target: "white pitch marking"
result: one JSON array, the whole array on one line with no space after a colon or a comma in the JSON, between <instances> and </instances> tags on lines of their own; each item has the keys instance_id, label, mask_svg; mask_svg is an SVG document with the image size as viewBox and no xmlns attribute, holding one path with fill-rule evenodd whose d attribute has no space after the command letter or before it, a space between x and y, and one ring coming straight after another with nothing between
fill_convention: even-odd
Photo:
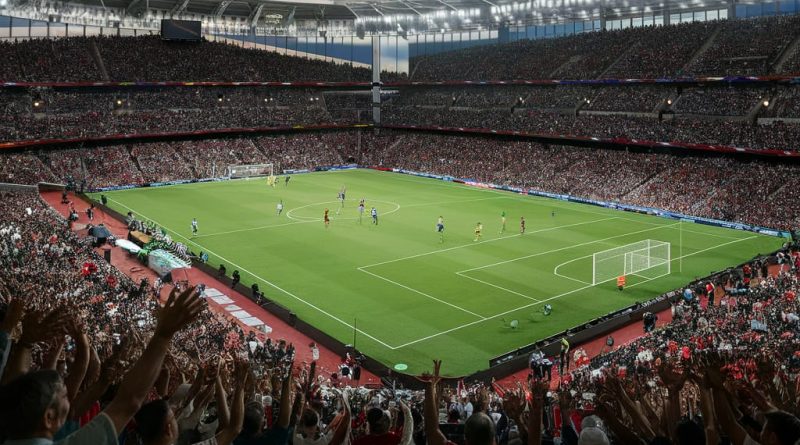
<instances>
[{"instance_id":1,"label":"white pitch marking","mask_svg":"<svg viewBox=\"0 0 800 445\"><path fill-rule=\"evenodd\" d=\"M394 350L402 348L446 334L483 322L487 320L493 319L507 315L516 311L524 309L569 295L595 286L587 285L576 289L523 306L513 309L491 316L487 317L483 320L478 320L465 324L434 334L412 341L403 344L392 348ZM758 236L754 235L749 237L736 240L714 246L676 258L673 258L672 261L691 256L728 245L755 238ZM628 286L628 288L653 280L654 278Z\"/></svg>"},{"instance_id":2,"label":"white pitch marking","mask_svg":"<svg viewBox=\"0 0 800 445\"><path fill-rule=\"evenodd\" d=\"M507 198L518 200L523 202L538 201L550 206L576 212L597 215L608 215L610 212L595 212L582 209L579 207L564 204L559 200L545 196L537 195L531 195L527 193L528 189L521 193L508 190L478 188L464 184L436 180L429 183L457 190L472 190L478 192L507 195ZM745 239L715 234L688 230L684 228L683 231L726 239ZM419 184L423 181L431 178L418 177L414 176L417 180L401 177L395 179ZM653 225L659 225L658 223L654 223L642 220L619 217L619 218L627 221L636 222ZM393 172L400 176L409 176L409 175ZM661 219L669 219L661 216L655 216ZM624 212L624 210L614 209L618 212ZM618 204L618 201L609 201L613 203Z\"/></svg>"},{"instance_id":3,"label":"white pitch marking","mask_svg":"<svg viewBox=\"0 0 800 445\"><path fill-rule=\"evenodd\" d=\"M470 279L484 284L519 296L536 302L540 301L540 300L515 291L510 289L505 288L495 284L459 273L455 273L462 277Z\"/></svg>"},{"instance_id":4,"label":"white pitch marking","mask_svg":"<svg viewBox=\"0 0 800 445\"><path fill-rule=\"evenodd\" d=\"M468 313L481 319L487 318L483 316L453 304L418 290L402 284L377 274L367 271L362 268L358 268L358 270L398 286L415 293L462 311Z\"/></svg>"},{"instance_id":5,"label":"white pitch marking","mask_svg":"<svg viewBox=\"0 0 800 445\"><path fill-rule=\"evenodd\" d=\"M538 233L562 229L581 225L592 224L614 219L618 219L618 217L610 217L596 220L588 221L555 227L536 230L528 232L524 235L518 234L500 237L462 245L423 253L395 259L372 264L359 267L359 269L365 268L369 268L377 266L406 260L434 254L460 249L477 245L487 243Z\"/></svg>"},{"instance_id":6,"label":"white pitch marking","mask_svg":"<svg viewBox=\"0 0 800 445\"><path fill-rule=\"evenodd\" d=\"M327 201L325 202L313 203L291 209L287 212L286 216L290 219L301 222L317 222L322 221L322 218L307 216L291 216L292 212L308 207L326 204L340 204L340 201ZM390 204L395 206L395 208L387 212L381 214L382 217L399 211L401 207L400 204L393 202L374 199L370 202L376 202ZM356 217L344 217L340 218L333 218L340 220L354 220L359 219Z\"/></svg>"},{"instance_id":7,"label":"white pitch marking","mask_svg":"<svg viewBox=\"0 0 800 445\"><path fill-rule=\"evenodd\" d=\"M395 349L395 348L377 338L350 324L336 316L301 298L271 282L255 274L220 255L196 243L190 239L139 212L135 212L143 217L155 223L173 233L177 236L215 256L240 270L245 272L258 279L264 283L285 294L307 305L321 313L354 330L360 333L382 345L390 349ZM121 206L133 211L133 209L113 199L109 198L109 200L115 202Z\"/></svg>"},{"instance_id":8,"label":"white pitch marking","mask_svg":"<svg viewBox=\"0 0 800 445\"><path fill-rule=\"evenodd\" d=\"M628 221L637 222L650 225L659 225L672 228L674 230L682 230L683 232L692 233L705 236L710 236L725 239L735 240L738 239L742 239L744 238L721 235L713 233L709 233L697 231L692 230L684 228L673 228L674 224L660 224L651 222L644 220L637 220L633 219L621 218Z\"/></svg>"},{"instance_id":9,"label":"white pitch marking","mask_svg":"<svg viewBox=\"0 0 800 445\"><path fill-rule=\"evenodd\" d=\"M243 232L260 230L265 229L274 228L293 225L300 224L304 224L311 223L319 221L294 221L294 222L279 224L262 226L244 229L235 230L223 232L219 232L202 235L195 236L194 239L223 235Z\"/></svg>"},{"instance_id":10,"label":"white pitch marking","mask_svg":"<svg viewBox=\"0 0 800 445\"><path fill-rule=\"evenodd\" d=\"M520 257L502 261L461 271L456 273L464 273L476 270L480 270L525 259L531 258L551 253L553 253L574 248L606 241L612 239L618 238L659 229L671 226L672 225L667 225L663 226L655 227L650 228L609 237L601 239L594 240L572 245ZM678 223L672 224L677 226Z\"/></svg>"}]
</instances>

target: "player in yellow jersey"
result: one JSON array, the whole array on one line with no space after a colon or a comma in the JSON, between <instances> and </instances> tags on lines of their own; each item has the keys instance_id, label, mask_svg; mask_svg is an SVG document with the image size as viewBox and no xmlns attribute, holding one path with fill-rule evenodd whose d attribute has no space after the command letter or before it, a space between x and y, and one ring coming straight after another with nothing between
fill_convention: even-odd
<instances>
[{"instance_id":1,"label":"player in yellow jersey","mask_svg":"<svg viewBox=\"0 0 800 445\"><path fill-rule=\"evenodd\" d=\"M476 242L480 240L482 236L482 232L483 228L482 224L479 222L478 222L475 228L475 237L474 241Z\"/></svg>"}]
</instances>

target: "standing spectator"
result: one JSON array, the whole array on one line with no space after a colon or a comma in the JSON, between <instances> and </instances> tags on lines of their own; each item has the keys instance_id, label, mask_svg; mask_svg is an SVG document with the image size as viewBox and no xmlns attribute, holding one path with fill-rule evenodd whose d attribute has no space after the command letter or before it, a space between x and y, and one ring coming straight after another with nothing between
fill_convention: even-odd
<instances>
[{"instance_id":1,"label":"standing spectator","mask_svg":"<svg viewBox=\"0 0 800 445\"><path fill-rule=\"evenodd\" d=\"M232 275L232 282L231 287L233 288L237 287L236 286L240 281L240 275L238 270L234 270L233 274Z\"/></svg>"},{"instance_id":2,"label":"standing spectator","mask_svg":"<svg viewBox=\"0 0 800 445\"><path fill-rule=\"evenodd\" d=\"M161 313L153 336L139 359L122 381L115 397L100 414L59 444L77 444L116 445L118 435L141 406L157 379L170 343L174 335L196 318L203 306L202 300L195 298L193 294L194 288L190 288L178 295L176 289L172 292ZM19 445L48 443L63 426L70 410L67 388L64 381L56 371L45 369L24 374L0 387L0 430L3 436ZM59 327L43 323L37 326L31 326L42 338L56 334ZM32 345L20 345L21 349Z\"/></svg>"},{"instance_id":3,"label":"standing spectator","mask_svg":"<svg viewBox=\"0 0 800 445\"><path fill-rule=\"evenodd\" d=\"M566 337L562 337L560 341L559 370L559 374L563 375L565 370L569 371L569 359L568 354L570 349L570 345Z\"/></svg>"}]
</instances>

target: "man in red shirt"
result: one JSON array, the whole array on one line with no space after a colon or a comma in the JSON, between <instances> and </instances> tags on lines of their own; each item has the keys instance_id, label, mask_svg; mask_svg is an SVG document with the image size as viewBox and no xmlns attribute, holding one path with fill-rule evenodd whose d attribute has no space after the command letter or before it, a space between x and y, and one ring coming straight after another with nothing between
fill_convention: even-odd
<instances>
[{"instance_id":1,"label":"man in red shirt","mask_svg":"<svg viewBox=\"0 0 800 445\"><path fill-rule=\"evenodd\" d=\"M401 437L394 432L389 431L390 425L390 418L384 411L379 408L372 408L366 413L366 418L369 430L369 434L354 441L352 445L399 445Z\"/></svg>"}]
</instances>

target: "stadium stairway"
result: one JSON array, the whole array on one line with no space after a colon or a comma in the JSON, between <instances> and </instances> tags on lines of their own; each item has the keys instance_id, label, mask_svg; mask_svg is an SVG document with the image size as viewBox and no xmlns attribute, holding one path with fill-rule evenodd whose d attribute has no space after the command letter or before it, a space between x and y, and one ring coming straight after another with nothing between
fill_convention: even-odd
<instances>
[{"instance_id":1,"label":"stadium stairway","mask_svg":"<svg viewBox=\"0 0 800 445\"><path fill-rule=\"evenodd\" d=\"M584 57L581 55L574 55L562 64L555 69L549 74L548 78L555 79L567 77L570 76L561 76L560 73L567 72L569 67L573 66L580 61Z\"/></svg>"},{"instance_id":2,"label":"stadium stairway","mask_svg":"<svg viewBox=\"0 0 800 445\"><path fill-rule=\"evenodd\" d=\"M131 148L132 147L128 146L126 148L131 159L136 168L139 172L143 172L144 171L140 164L138 157L139 156L133 156L133 153L131 152ZM82 164L83 166L83 159L81 159ZM85 166L84 168L84 174L85 172Z\"/></svg>"},{"instance_id":3,"label":"stadium stairway","mask_svg":"<svg viewBox=\"0 0 800 445\"><path fill-rule=\"evenodd\" d=\"M777 60L773 66L773 73L781 73L786 62L792 58L800 49L800 33L798 33L788 46L787 45L777 58Z\"/></svg>"},{"instance_id":4,"label":"stadium stairway","mask_svg":"<svg viewBox=\"0 0 800 445\"><path fill-rule=\"evenodd\" d=\"M699 60L712 45L716 39L716 38L722 30L722 25L717 25L715 30L711 34L708 38L703 44L692 56L680 70L680 71L675 74L681 75L691 68L695 62Z\"/></svg>"},{"instance_id":5,"label":"stadium stairway","mask_svg":"<svg viewBox=\"0 0 800 445\"><path fill-rule=\"evenodd\" d=\"M409 81L413 81L414 76L416 72L419 67L424 61L425 60L419 60L414 66L409 76Z\"/></svg>"},{"instance_id":6,"label":"stadium stairway","mask_svg":"<svg viewBox=\"0 0 800 445\"><path fill-rule=\"evenodd\" d=\"M647 187L650 183L655 181L663 177L669 177L672 173L672 169L666 169L668 170L659 171L650 176L643 181L632 188L624 195L620 197L619 201L626 202L630 196L635 196L634 194Z\"/></svg>"},{"instance_id":7,"label":"stadium stairway","mask_svg":"<svg viewBox=\"0 0 800 445\"><path fill-rule=\"evenodd\" d=\"M296 351L295 365L307 364L312 361L310 345L314 340L293 328L230 287L228 283L223 283L194 267L186 273L191 284L203 283L209 288L222 289L239 307L262 320L273 329L270 337L274 340L284 340L295 345ZM155 272L145 267L133 256L118 247L112 247L111 262L113 266L136 282L146 277L151 284L156 277ZM332 373L338 373L342 358L318 343L320 357L317 368L318 374L327 377ZM93 223L97 224L101 222L116 236L123 239L127 237L127 229L122 222L118 221L98 208ZM73 229L81 235L85 236L85 226L89 222L83 209L88 207L89 203L69 192L69 199L75 202L80 218L73 225ZM41 194L42 198L65 218L69 211L68 205L61 204L61 191L48 191ZM362 369L360 384L365 385L377 384L381 381L376 375ZM207 299L210 310L229 316L223 306ZM231 318L236 321L245 332L254 331L262 341L265 337L263 332L250 328L237 319ZM164 300L168 297L170 286L164 286L160 297ZM100 247L96 252L102 256L104 250Z\"/></svg>"},{"instance_id":8,"label":"stadium stairway","mask_svg":"<svg viewBox=\"0 0 800 445\"><path fill-rule=\"evenodd\" d=\"M106 81L110 81L110 77L107 71L103 60L98 47L97 48L96 40L92 39L88 42L90 42L90 53L96 65L102 76L102 80Z\"/></svg>"},{"instance_id":9,"label":"stadium stairway","mask_svg":"<svg viewBox=\"0 0 800 445\"><path fill-rule=\"evenodd\" d=\"M625 57L631 52L638 49L641 44L642 43L637 41L631 45L624 51L607 67L604 70L598 77L598 79L611 78L616 78L625 77L614 71L614 70L619 61Z\"/></svg>"},{"instance_id":10,"label":"stadium stairway","mask_svg":"<svg viewBox=\"0 0 800 445\"><path fill-rule=\"evenodd\" d=\"M767 93L760 98L751 108L748 112L747 117L747 121L755 124L759 116L772 109L775 105L775 101L776 97L771 93ZM764 108L763 104L763 100L769 100L769 106Z\"/></svg>"}]
</instances>

